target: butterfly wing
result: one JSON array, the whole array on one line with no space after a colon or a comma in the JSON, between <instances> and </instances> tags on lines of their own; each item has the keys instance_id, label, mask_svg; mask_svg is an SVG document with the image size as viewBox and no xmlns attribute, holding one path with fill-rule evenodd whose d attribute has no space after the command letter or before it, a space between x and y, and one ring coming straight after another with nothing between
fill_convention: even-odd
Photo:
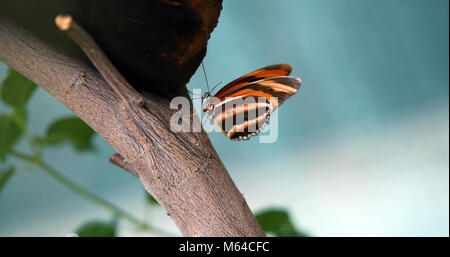
<instances>
[{"instance_id":1,"label":"butterfly wing","mask_svg":"<svg viewBox=\"0 0 450 257\"><path fill-rule=\"evenodd\" d=\"M270 115L273 110L273 106L269 100L263 97L248 95L245 96L239 96L230 98L215 105L213 111L213 121L221 130L223 134L224 134L233 140L248 140L252 135L256 135L265 127L269 120Z\"/></svg>"},{"instance_id":2,"label":"butterfly wing","mask_svg":"<svg viewBox=\"0 0 450 257\"><path fill-rule=\"evenodd\" d=\"M219 98L223 98L223 96L232 91L242 86L259 80L268 78L273 77L286 76L290 74L292 70L291 66L287 64L276 64L259 69L241 77L229 83L216 93L215 97Z\"/></svg>"},{"instance_id":3,"label":"butterfly wing","mask_svg":"<svg viewBox=\"0 0 450 257\"><path fill-rule=\"evenodd\" d=\"M266 99L270 100L275 109L291 96L297 92L301 85L301 81L299 78L292 76L282 76L280 77L273 77L264 79L247 84L243 85L228 92L222 96L221 101L225 100L226 98L230 98L244 96L254 96L268 98ZM276 97L276 100L272 99Z\"/></svg>"},{"instance_id":4,"label":"butterfly wing","mask_svg":"<svg viewBox=\"0 0 450 257\"><path fill-rule=\"evenodd\" d=\"M279 64L270 66L257 70L233 81L216 93L215 97L219 98L219 102L213 105L213 119L224 134L233 140L248 140L251 136L256 135L268 124L271 112L291 96L296 93L302 83L298 77L288 76L292 69L290 65L284 64Z\"/></svg>"}]
</instances>

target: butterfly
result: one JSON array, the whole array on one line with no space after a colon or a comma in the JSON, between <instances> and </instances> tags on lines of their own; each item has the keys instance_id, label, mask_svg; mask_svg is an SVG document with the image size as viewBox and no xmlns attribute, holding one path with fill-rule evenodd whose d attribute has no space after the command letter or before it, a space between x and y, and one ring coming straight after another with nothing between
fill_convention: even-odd
<instances>
[{"instance_id":1,"label":"butterfly","mask_svg":"<svg viewBox=\"0 0 450 257\"><path fill-rule=\"evenodd\" d=\"M208 91L204 94L203 99L202 110L206 113L206 117L212 121L221 129L222 133L232 140L248 140L252 136L257 135L268 123L272 112L282 104L286 100L297 92L301 84L300 78L292 76L287 76L292 72L292 67L287 64L276 64L259 69L241 77L229 83L222 88L213 96Z\"/></svg>"}]
</instances>

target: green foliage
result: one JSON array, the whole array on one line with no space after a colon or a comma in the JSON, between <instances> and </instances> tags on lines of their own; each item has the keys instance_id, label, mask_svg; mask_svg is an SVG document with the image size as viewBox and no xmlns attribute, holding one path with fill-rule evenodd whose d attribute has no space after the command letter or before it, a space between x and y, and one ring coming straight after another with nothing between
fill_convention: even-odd
<instances>
[{"instance_id":1,"label":"green foliage","mask_svg":"<svg viewBox=\"0 0 450 257\"><path fill-rule=\"evenodd\" d=\"M80 227L77 229L76 233L81 237L115 237L116 235L116 224L113 222L95 221L91 221L84 224Z\"/></svg>"},{"instance_id":2,"label":"green foliage","mask_svg":"<svg viewBox=\"0 0 450 257\"><path fill-rule=\"evenodd\" d=\"M13 145L17 142L21 135L21 129L17 123L12 116L6 115L1 115L0 113L0 134L1 138L0 143L0 160L4 160L6 153L11 150Z\"/></svg>"},{"instance_id":3,"label":"green foliage","mask_svg":"<svg viewBox=\"0 0 450 257\"><path fill-rule=\"evenodd\" d=\"M146 202L151 205L159 205L159 204L154 197L150 195L147 191L145 191L146 197Z\"/></svg>"},{"instance_id":4,"label":"green foliage","mask_svg":"<svg viewBox=\"0 0 450 257\"><path fill-rule=\"evenodd\" d=\"M276 236L286 236L293 237L306 236L306 234L302 232L297 231L290 219L289 214L285 210L279 209L269 209L256 214L256 218L262 228L264 232L273 234Z\"/></svg>"},{"instance_id":5,"label":"green foliage","mask_svg":"<svg viewBox=\"0 0 450 257\"><path fill-rule=\"evenodd\" d=\"M0 93L2 101L13 108L22 108L26 104L33 93L37 86L31 81L26 78L19 73L12 69L8 69L8 74L2 84Z\"/></svg>"},{"instance_id":6,"label":"green foliage","mask_svg":"<svg viewBox=\"0 0 450 257\"><path fill-rule=\"evenodd\" d=\"M78 151L82 151L94 149L92 143L92 139L95 132L81 120L74 117L60 119L54 122L49 127L45 137L38 141L45 146L57 145L68 142ZM15 122L18 127L24 129L26 125L26 120L27 116L26 109L26 104L37 87L33 82L12 69L9 69L7 76L1 85L0 92L1 100L8 105L13 108L13 113L11 117ZM5 138L10 148L10 142L16 137L10 137L10 134L0 134L3 142ZM0 159L4 158L4 145L0 142ZM11 129L12 124L8 118L7 123L2 125ZM0 132L2 132L2 128L0 123Z\"/></svg>"},{"instance_id":7,"label":"green foliage","mask_svg":"<svg viewBox=\"0 0 450 257\"><path fill-rule=\"evenodd\" d=\"M15 171L15 169L11 167L11 168L8 169L4 171L0 171L0 195L4 187L9 180L11 178Z\"/></svg>"},{"instance_id":8,"label":"green foliage","mask_svg":"<svg viewBox=\"0 0 450 257\"><path fill-rule=\"evenodd\" d=\"M10 115L4 114L0 114L0 160L4 160L6 154L19 139L25 127L26 119L26 115L25 106L31 96L36 88L36 85L25 77L12 69L9 69L7 76L1 84L0 87L0 97L3 102L13 108L13 113Z\"/></svg>"},{"instance_id":9,"label":"green foliage","mask_svg":"<svg viewBox=\"0 0 450 257\"><path fill-rule=\"evenodd\" d=\"M27 115L26 111L24 107L17 107L19 108L15 108L13 112L12 117L16 122L19 126L19 127L23 129L26 127L26 123Z\"/></svg>"},{"instance_id":10,"label":"green foliage","mask_svg":"<svg viewBox=\"0 0 450 257\"><path fill-rule=\"evenodd\" d=\"M69 143L78 151L94 150L92 140L95 133L89 126L80 119L75 117L70 117L57 120L50 125L47 130L46 135L43 139L40 139L41 143L48 145L58 145L64 143Z\"/></svg>"}]
</instances>

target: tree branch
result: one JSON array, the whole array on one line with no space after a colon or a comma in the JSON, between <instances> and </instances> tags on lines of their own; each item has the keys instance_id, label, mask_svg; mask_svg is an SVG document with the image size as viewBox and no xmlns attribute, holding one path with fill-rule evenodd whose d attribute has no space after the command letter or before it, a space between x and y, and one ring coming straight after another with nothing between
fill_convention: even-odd
<instances>
[{"instance_id":1,"label":"tree branch","mask_svg":"<svg viewBox=\"0 0 450 257\"><path fill-rule=\"evenodd\" d=\"M111 156L109 160L112 164L114 164L119 167L129 172L138 178L140 177L132 165L127 161L118 153L116 153Z\"/></svg>"},{"instance_id":2,"label":"tree branch","mask_svg":"<svg viewBox=\"0 0 450 257\"><path fill-rule=\"evenodd\" d=\"M90 65L79 58L74 58L69 55L63 54L7 19L0 15L0 60L20 72L39 85L65 105L95 130L121 154L132 166L144 186L164 208L185 236L265 236L247 205L243 197L234 184L205 133L191 133L185 132L175 133L170 130L170 118L174 111L169 109L169 99L150 93L137 99L124 103L122 96Z\"/></svg>"},{"instance_id":3,"label":"tree branch","mask_svg":"<svg viewBox=\"0 0 450 257\"><path fill-rule=\"evenodd\" d=\"M68 15L59 15L55 18L55 22L59 29L65 32L73 40L78 44L103 77L114 90L116 94L120 96L123 101L132 101L139 97L139 95L136 90L132 87L120 73L108 59L104 53L91 36Z\"/></svg>"}]
</instances>

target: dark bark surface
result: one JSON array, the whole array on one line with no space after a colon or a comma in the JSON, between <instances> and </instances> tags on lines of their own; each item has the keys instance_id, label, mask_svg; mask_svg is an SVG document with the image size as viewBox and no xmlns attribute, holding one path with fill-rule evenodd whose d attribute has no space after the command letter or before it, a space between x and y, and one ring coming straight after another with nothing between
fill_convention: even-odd
<instances>
[{"instance_id":1,"label":"dark bark surface","mask_svg":"<svg viewBox=\"0 0 450 257\"><path fill-rule=\"evenodd\" d=\"M160 94L168 97L183 94L182 88L189 80L199 65L206 52L206 43L217 22L221 8L221 1L215 0L124 0L1 0L0 5L0 14L11 19L21 27L31 32L38 38L61 52L74 58L78 58L88 63L86 58L78 47L62 33L59 33L54 23L55 15L67 13L72 15L82 27L95 37L97 42L112 62L136 89Z\"/></svg>"}]
</instances>

